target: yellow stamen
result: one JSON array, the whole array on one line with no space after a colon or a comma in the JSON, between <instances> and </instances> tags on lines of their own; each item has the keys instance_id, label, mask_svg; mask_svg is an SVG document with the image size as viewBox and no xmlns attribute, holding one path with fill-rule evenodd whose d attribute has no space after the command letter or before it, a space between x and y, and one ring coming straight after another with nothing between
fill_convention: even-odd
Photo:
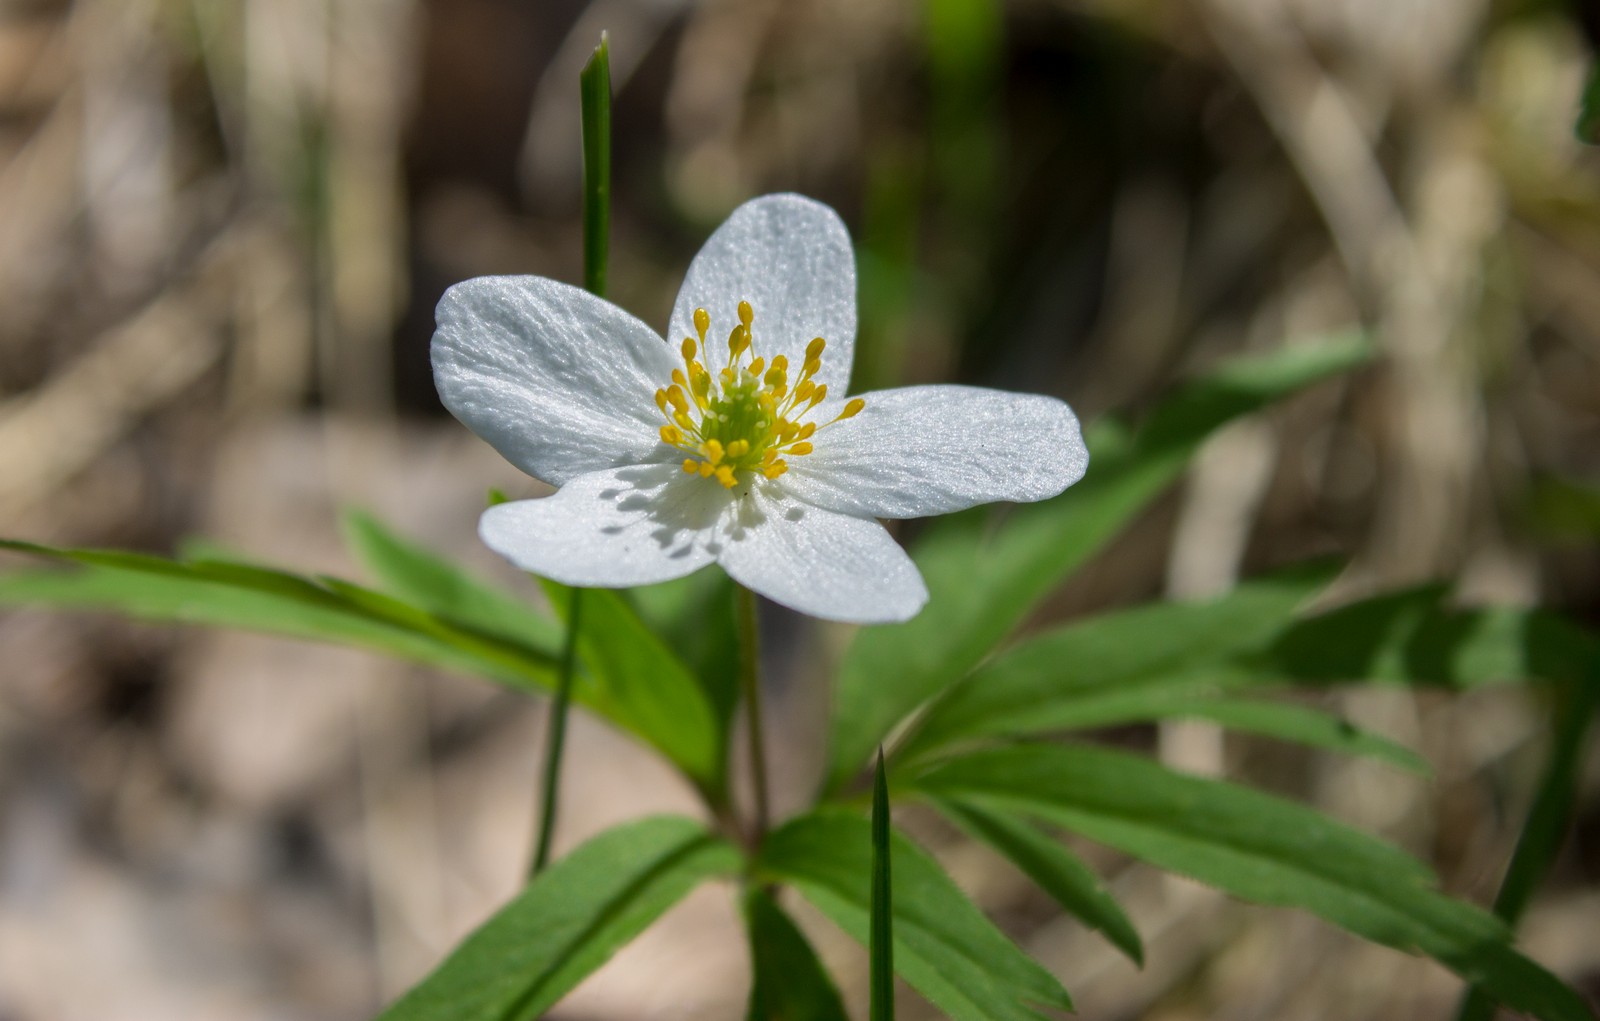
<instances>
[{"instance_id":1,"label":"yellow stamen","mask_svg":"<svg viewBox=\"0 0 1600 1021\"><path fill-rule=\"evenodd\" d=\"M722 465L715 470L715 476L722 485L727 488L733 488L737 483L735 475L732 469L726 465Z\"/></svg>"},{"instance_id":2,"label":"yellow stamen","mask_svg":"<svg viewBox=\"0 0 1600 1021\"><path fill-rule=\"evenodd\" d=\"M693 320L695 328L702 342L710 326L710 319L709 314L705 308L696 308L693 314Z\"/></svg>"},{"instance_id":3,"label":"yellow stamen","mask_svg":"<svg viewBox=\"0 0 1600 1021\"><path fill-rule=\"evenodd\" d=\"M711 439L704 445L704 452L710 464L714 466L720 463L723 459L725 455L725 450L722 444L717 440Z\"/></svg>"},{"instance_id":4,"label":"yellow stamen","mask_svg":"<svg viewBox=\"0 0 1600 1021\"><path fill-rule=\"evenodd\" d=\"M776 479L787 471L787 465L783 460L778 460L773 462L763 469L762 474L769 479Z\"/></svg>"},{"instance_id":5,"label":"yellow stamen","mask_svg":"<svg viewBox=\"0 0 1600 1021\"><path fill-rule=\"evenodd\" d=\"M796 456L802 456L811 453L814 448L810 442L798 442L789 447L788 454Z\"/></svg>"},{"instance_id":6,"label":"yellow stamen","mask_svg":"<svg viewBox=\"0 0 1600 1021\"><path fill-rule=\"evenodd\" d=\"M682 441L683 437L679 429L670 425L665 425L660 428L660 435L663 442L669 445L677 445Z\"/></svg>"},{"instance_id":7,"label":"yellow stamen","mask_svg":"<svg viewBox=\"0 0 1600 1021\"><path fill-rule=\"evenodd\" d=\"M737 307L738 316L740 321L746 328L750 327L753 321L753 309L751 305L748 301L740 301Z\"/></svg>"},{"instance_id":8,"label":"yellow stamen","mask_svg":"<svg viewBox=\"0 0 1600 1021\"><path fill-rule=\"evenodd\" d=\"M825 338L817 337L812 340L809 344L806 353L806 362L811 362L818 361L825 347L826 343Z\"/></svg>"},{"instance_id":9,"label":"yellow stamen","mask_svg":"<svg viewBox=\"0 0 1600 1021\"><path fill-rule=\"evenodd\" d=\"M697 352L697 345L693 338L684 337L681 347L682 356L686 362L692 362Z\"/></svg>"},{"instance_id":10,"label":"yellow stamen","mask_svg":"<svg viewBox=\"0 0 1600 1021\"><path fill-rule=\"evenodd\" d=\"M860 413L864 408L866 402L860 398L856 398L849 401L834 421L838 421L851 418Z\"/></svg>"},{"instance_id":11,"label":"yellow stamen","mask_svg":"<svg viewBox=\"0 0 1600 1021\"><path fill-rule=\"evenodd\" d=\"M700 462L691 458L683 460L682 469L686 474L697 474L699 470Z\"/></svg>"}]
</instances>

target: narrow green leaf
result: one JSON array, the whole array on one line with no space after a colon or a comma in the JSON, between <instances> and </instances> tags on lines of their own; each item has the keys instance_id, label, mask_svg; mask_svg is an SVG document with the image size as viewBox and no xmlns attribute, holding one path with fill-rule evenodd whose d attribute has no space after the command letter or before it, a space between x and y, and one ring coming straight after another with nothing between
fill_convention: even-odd
<instances>
[{"instance_id":1,"label":"narrow green leaf","mask_svg":"<svg viewBox=\"0 0 1600 1021\"><path fill-rule=\"evenodd\" d=\"M407 659L487 677L524 690L540 690L549 682L551 659L546 650L475 633L345 582L337 590L304 577L241 564L210 561L189 563L117 551L60 549L0 540L0 547L81 565L74 569L17 571L0 574L0 604L115 611L148 620L245 629L299 638L361 647Z\"/></svg>"},{"instance_id":2,"label":"narrow green leaf","mask_svg":"<svg viewBox=\"0 0 1600 1021\"><path fill-rule=\"evenodd\" d=\"M849 1021L836 987L812 947L798 927L766 892L753 888L744 897L744 914L751 947L753 981L747 1021Z\"/></svg>"},{"instance_id":3,"label":"narrow green leaf","mask_svg":"<svg viewBox=\"0 0 1600 1021\"><path fill-rule=\"evenodd\" d=\"M561 645L560 629L548 615L538 612L526 601L478 579L450 561L398 535L373 516L361 511L345 512L342 522L346 542L353 555L387 592L437 616L511 641L528 642L553 654Z\"/></svg>"},{"instance_id":4,"label":"narrow green leaf","mask_svg":"<svg viewBox=\"0 0 1600 1021\"><path fill-rule=\"evenodd\" d=\"M1479 983L1505 1004L1549 1021L1593 1021L1579 994L1509 946L1509 932L1491 914L1438 893L1429 870L1399 850L1302 806L1227 783L1180 775L1136 755L1087 746L1029 746L979 752L934 766L913 783L936 798L955 798L995 810L1034 816L1257 903L1302 908L1374 942L1434 957L1470 982Z\"/></svg>"},{"instance_id":5,"label":"narrow green leaf","mask_svg":"<svg viewBox=\"0 0 1600 1021\"><path fill-rule=\"evenodd\" d=\"M1338 717L1299 705L1244 699L1211 699L1176 705L1159 718L1185 718L1212 721L1227 728L1349 755L1369 757L1419 775L1428 775L1432 770L1427 760L1413 750L1380 735L1361 729Z\"/></svg>"},{"instance_id":6,"label":"narrow green leaf","mask_svg":"<svg viewBox=\"0 0 1600 1021\"><path fill-rule=\"evenodd\" d=\"M1334 564L1313 564L1246 582L1224 597L1199 603L1157 603L1084 620L1028 640L974 672L932 705L897 753L911 759L961 740L982 736L1021 735L1159 716L1176 695L1192 701L1196 693L1241 683L1230 663L1243 652L1264 648L1288 626L1296 612L1338 573Z\"/></svg>"},{"instance_id":7,"label":"narrow green leaf","mask_svg":"<svg viewBox=\"0 0 1600 1021\"><path fill-rule=\"evenodd\" d=\"M869 960L870 964L870 1021L894 1021L894 985L893 910L890 812L884 755L880 747L875 768L871 816L872 854L872 880L870 894Z\"/></svg>"},{"instance_id":8,"label":"narrow green leaf","mask_svg":"<svg viewBox=\"0 0 1600 1021\"><path fill-rule=\"evenodd\" d=\"M643 622L625 599L615 590L584 590L583 609L585 624L579 637L578 654L584 668L576 683L575 698L644 737L708 791L719 790L726 757L726 727L700 685L680 659ZM541 585L558 612L565 616L574 590L541 578Z\"/></svg>"},{"instance_id":9,"label":"narrow green leaf","mask_svg":"<svg viewBox=\"0 0 1600 1021\"><path fill-rule=\"evenodd\" d=\"M1110 426L1088 431L1092 467L1084 480L1054 499L1016 509L1001 529L989 529L990 516L979 511L950 517L933 526L913 554L931 592L930 604L915 618L904 624L861 630L842 665L836 694L827 786L835 790L851 779L891 729L916 708L957 681L1000 643L1061 580L1107 543L1136 514L1177 479L1195 450L1213 430L1302 388L1368 361L1374 348L1363 336L1348 335L1233 362L1184 388L1157 410L1132 442L1123 441Z\"/></svg>"},{"instance_id":10,"label":"narrow green leaf","mask_svg":"<svg viewBox=\"0 0 1600 1021\"><path fill-rule=\"evenodd\" d=\"M992 812L966 802L943 798L932 800L936 808L973 837L993 847L1033 881L1064 910L1104 936L1140 967L1144 964L1142 942L1131 921L1086 862L1032 824L1002 813Z\"/></svg>"},{"instance_id":11,"label":"narrow green leaf","mask_svg":"<svg viewBox=\"0 0 1600 1021\"><path fill-rule=\"evenodd\" d=\"M608 37L603 31L600 42L580 74L580 103L582 122L584 200L584 288L593 294L604 297L606 288L610 219L611 161L611 106L612 100Z\"/></svg>"},{"instance_id":12,"label":"narrow green leaf","mask_svg":"<svg viewBox=\"0 0 1600 1021\"><path fill-rule=\"evenodd\" d=\"M663 643L677 652L699 680L720 721L731 720L739 702L739 640L736 621L735 583L721 570L701 570L679 580L629 590L627 595L642 620L660 637Z\"/></svg>"},{"instance_id":13,"label":"narrow green leaf","mask_svg":"<svg viewBox=\"0 0 1600 1021\"><path fill-rule=\"evenodd\" d=\"M741 859L736 849L709 834L701 824L687 818L659 816L623 825L597 836L558 861L463 942L433 973L380 1015L379 1021L532 1021L554 1006L558 1000L691 890L709 878L737 873Z\"/></svg>"},{"instance_id":14,"label":"narrow green leaf","mask_svg":"<svg viewBox=\"0 0 1600 1021\"><path fill-rule=\"evenodd\" d=\"M928 855L896 830L891 836L894 925L894 963L899 974L948 1016L959 1021L1038 1021L1040 1014L1026 1004L1071 1009L1070 999L1058 981L995 928ZM759 875L771 881L788 883L850 935L865 945L870 939L872 843L869 820L840 809L824 809L796 818L768 835L758 859Z\"/></svg>"},{"instance_id":15,"label":"narrow green leaf","mask_svg":"<svg viewBox=\"0 0 1600 1021\"><path fill-rule=\"evenodd\" d=\"M1494 905L1495 915L1514 928L1558 855L1573 814L1590 731L1600 708L1600 672L1592 683L1581 685L1563 685L1552 716L1554 733L1550 757ZM1494 1012L1493 997L1481 986L1473 986L1463 1000L1457 1021L1490 1021Z\"/></svg>"},{"instance_id":16,"label":"narrow green leaf","mask_svg":"<svg viewBox=\"0 0 1600 1021\"><path fill-rule=\"evenodd\" d=\"M1600 660L1600 638L1544 611L1507 608L1457 610L1444 604L1444 587L1428 586L1366 599L1312 617L1291 626L1251 665L1262 683L1313 685L1360 681L1467 688L1528 679L1584 683L1592 664Z\"/></svg>"},{"instance_id":17,"label":"narrow green leaf","mask_svg":"<svg viewBox=\"0 0 1600 1021\"><path fill-rule=\"evenodd\" d=\"M1600 145L1600 60L1591 64L1585 88L1582 96L1579 113L1575 126L1575 134L1579 141L1591 145Z\"/></svg>"}]
</instances>

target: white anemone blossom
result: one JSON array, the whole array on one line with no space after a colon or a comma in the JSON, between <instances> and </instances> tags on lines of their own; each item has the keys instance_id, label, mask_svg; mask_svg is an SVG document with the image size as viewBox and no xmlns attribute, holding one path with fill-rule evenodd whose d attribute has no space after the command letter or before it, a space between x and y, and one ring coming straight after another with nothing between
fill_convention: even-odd
<instances>
[{"instance_id":1,"label":"white anemone blossom","mask_svg":"<svg viewBox=\"0 0 1600 1021\"><path fill-rule=\"evenodd\" d=\"M930 516L995 501L1035 501L1054 496L1081 477L1089 460L1074 413L1059 399L955 385L913 386L845 398L856 331L856 275L850 237L833 209L787 193L758 198L737 209L694 258L671 313L667 343L640 319L576 287L535 276L480 277L450 287L438 306L432 358L438 392L452 413L521 470L558 488L552 496L491 506L479 521L483 542L524 570L578 587L628 587L679 578L715 561L736 581L784 606L821 618L862 623L897 622L914 617L928 598L918 569L878 520Z\"/></svg>"}]
</instances>

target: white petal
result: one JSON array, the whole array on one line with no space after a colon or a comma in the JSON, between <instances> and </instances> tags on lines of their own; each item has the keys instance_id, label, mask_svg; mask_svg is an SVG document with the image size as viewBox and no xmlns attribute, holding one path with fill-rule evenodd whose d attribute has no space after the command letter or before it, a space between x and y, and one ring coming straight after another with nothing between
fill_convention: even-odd
<instances>
[{"instance_id":1,"label":"white petal","mask_svg":"<svg viewBox=\"0 0 1600 1021\"><path fill-rule=\"evenodd\" d=\"M680 577L712 562L719 521L725 518L734 497L720 486L684 474L677 466L656 464L612 469L578 476L547 498L507 503L488 508L479 520L481 540L522 569L571 585L591 587L624 587L654 583Z\"/></svg>"},{"instance_id":2,"label":"white petal","mask_svg":"<svg viewBox=\"0 0 1600 1021\"><path fill-rule=\"evenodd\" d=\"M807 345L818 335L826 340L822 371L815 378L841 394L848 383L856 331L856 271L848 230L830 207L799 195L781 194L757 198L739 206L708 240L692 262L676 300L667 336L675 344L695 335L693 313L696 308L707 308L713 322L706 341L713 353L707 364L727 358L726 338L737 323L737 305L742 299L751 303L755 316L752 329L755 355L770 361L780 353L789 359L792 380L803 363Z\"/></svg>"},{"instance_id":3,"label":"white petal","mask_svg":"<svg viewBox=\"0 0 1600 1021\"><path fill-rule=\"evenodd\" d=\"M653 399L655 390L670 383L670 374L677 362L673 352L650 328L621 309L578 288L542 277L479 277L450 287L438 305L432 356L436 386L447 409L520 469L556 486L586 472L662 459L668 448L659 443L658 429L663 423Z\"/></svg>"},{"instance_id":4,"label":"white petal","mask_svg":"<svg viewBox=\"0 0 1600 1021\"><path fill-rule=\"evenodd\" d=\"M866 408L855 417L826 427L815 436L813 454L788 459L790 469L782 480L788 490L807 502L851 514L884 518L908 518L942 514L993 501L1029 502L1053 497L1083 476L1089 460L1076 416L1064 402L1051 397L952 385L902 388L865 394Z\"/></svg>"},{"instance_id":5,"label":"white petal","mask_svg":"<svg viewBox=\"0 0 1600 1021\"><path fill-rule=\"evenodd\" d=\"M856 623L889 623L911 619L928 600L927 589L915 565L879 522L829 511L783 495L777 487L759 486L740 501L725 531L726 544L717 554L718 561L736 581L778 603L813 617Z\"/></svg>"}]
</instances>

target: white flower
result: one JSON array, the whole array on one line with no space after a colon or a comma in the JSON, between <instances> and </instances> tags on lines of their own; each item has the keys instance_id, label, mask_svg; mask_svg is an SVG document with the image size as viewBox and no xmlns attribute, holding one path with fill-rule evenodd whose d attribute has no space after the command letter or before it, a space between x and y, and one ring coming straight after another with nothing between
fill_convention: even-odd
<instances>
[{"instance_id":1,"label":"white flower","mask_svg":"<svg viewBox=\"0 0 1600 1021\"><path fill-rule=\"evenodd\" d=\"M476 278L451 287L438 306L432 357L438 392L453 414L519 468L559 489L549 497L488 508L479 522L482 540L522 569L575 586L624 587L667 581L716 562L741 584L781 604L821 618L866 623L903 621L917 614L928 596L915 565L876 519L937 515L992 501L1035 501L1055 495L1083 476L1088 459L1075 415L1060 399L952 385L908 387L845 399L856 329L856 276L849 235L832 209L798 195L772 195L745 203L716 231L693 261L672 311L667 343L629 313L576 287L532 276Z\"/></svg>"}]
</instances>

